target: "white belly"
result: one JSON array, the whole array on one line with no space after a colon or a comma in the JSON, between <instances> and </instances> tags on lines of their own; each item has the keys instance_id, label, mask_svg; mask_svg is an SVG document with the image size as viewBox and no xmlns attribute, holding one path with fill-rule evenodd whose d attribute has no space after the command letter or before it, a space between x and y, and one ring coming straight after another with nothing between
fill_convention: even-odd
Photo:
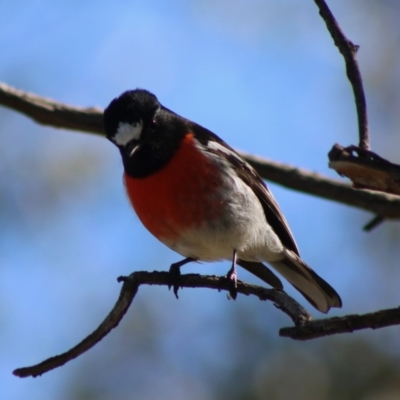
<instances>
[{"instance_id":1,"label":"white belly","mask_svg":"<svg viewBox=\"0 0 400 400\"><path fill-rule=\"evenodd\" d=\"M225 259L231 260L235 249L239 258L248 261L262 261L273 262L282 258L284 248L278 237L268 224L261 204L256 195L238 176L226 178L218 193L219 201L223 201L224 207L220 217L205 222L199 226L188 230L177 239L170 242L162 241L169 247L183 256L205 261L215 261Z\"/></svg>"}]
</instances>

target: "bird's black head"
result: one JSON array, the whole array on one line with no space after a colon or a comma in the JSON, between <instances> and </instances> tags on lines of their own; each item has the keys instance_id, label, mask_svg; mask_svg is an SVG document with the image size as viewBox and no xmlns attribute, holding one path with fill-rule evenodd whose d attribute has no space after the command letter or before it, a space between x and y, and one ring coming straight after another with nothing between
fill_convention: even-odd
<instances>
[{"instance_id":1,"label":"bird's black head","mask_svg":"<svg viewBox=\"0 0 400 400\"><path fill-rule=\"evenodd\" d=\"M175 152L179 149L182 138L191 130L192 123L162 106L154 95L146 90L138 89L131 91L127 91L111 102L104 112L103 121L107 138L119 148L126 173L132 177L142 178L163 168L172 158Z\"/></svg>"},{"instance_id":2,"label":"bird's black head","mask_svg":"<svg viewBox=\"0 0 400 400\"><path fill-rule=\"evenodd\" d=\"M103 117L104 127L107 138L117 146L122 151L126 151L133 152L141 140L143 132L148 129L151 125L157 112L160 110L161 106L156 96L146 90L136 89L137 90L127 91L113 100L105 110Z\"/></svg>"}]
</instances>

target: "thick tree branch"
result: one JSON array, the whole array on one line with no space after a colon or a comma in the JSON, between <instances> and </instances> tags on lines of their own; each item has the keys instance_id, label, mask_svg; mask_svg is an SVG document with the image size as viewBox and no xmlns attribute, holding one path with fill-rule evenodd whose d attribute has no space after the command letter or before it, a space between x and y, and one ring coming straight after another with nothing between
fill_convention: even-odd
<instances>
[{"instance_id":1,"label":"thick tree branch","mask_svg":"<svg viewBox=\"0 0 400 400\"><path fill-rule=\"evenodd\" d=\"M364 92L361 74L359 69L358 62L356 57L359 46L353 44L344 34L338 23L324 0L314 0L318 8L321 16L325 22L327 28L340 52L343 56L345 61L347 76L352 86L354 94L357 111L359 131L359 147L367 151L370 147L367 110L366 100Z\"/></svg>"},{"instance_id":2,"label":"thick tree branch","mask_svg":"<svg viewBox=\"0 0 400 400\"><path fill-rule=\"evenodd\" d=\"M62 103L30 93L19 90L0 82L0 104L19 112L31 118L41 124L59 128L82 131L99 134L104 134L102 116L102 110L96 107L86 108L72 107Z\"/></svg>"},{"instance_id":3,"label":"thick tree branch","mask_svg":"<svg viewBox=\"0 0 400 400\"><path fill-rule=\"evenodd\" d=\"M391 309L360 315L350 315L342 317L336 317L327 319L310 321L303 326L283 328L280 331L280 336L287 337L298 340L308 340L340 333L348 333L363 329L376 329L400 324L400 307Z\"/></svg>"},{"instance_id":4,"label":"thick tree branch","mask_svg":"<svg viewBox=\"0 0 400 400\"><path fill-rule=\"evenodd\" d=\"M263 158L240 152L240 153L260 174L264 178L289 188L295 190L363 209L383 216L388 219L396 219L400 217L400 196L399 196L364 190L358 190L337 180L327 178L319 174L299 168L276 162Z\"/></svg>"},{"instance_id":5,"label":"thick tree branch","mask_svg":"<svg viewBox=\"0 0 400 400\"><path fill-rule=\"evenodd\" d=\"M366 191L356 190L338 180L334 180L315 173L241 152L241 154L260 174L264 178L292 189L356 207L378 214L386 218L400 218L400 197ZM52 100L43 98L36 95L17 90L5 84L0 83L0 104L20 112L42 124L60 128L78 130L103 135L102 116L102 110L95 108L78 108L65 105Z\"/></svg>"},{"instance_id":6,"label":"thick tree branch","mask_svg":"<svg viewBox=\"0 0 400 400\"><path fill-rule=\"evenodd\" d=\"M71 349L64 353L47 359L40 363L33 366L16 369L13 374L19 377L26 377L30 376L35 377L61 366L70 361L76 358L91 348L104 338L109 332L119 324L132 302L138 291L139 286L143 284L169 286L170 284L170 275L166 272L150 272L142 271L133 273L128 277L121 277L117 279L124 282L118 299L113 309L95 331ZM267 300L271 301L280 309L290 317L296 326L300 326L310 321L312 318L305 309L283 291L251 285L238 281L237 286L237 292L246 295L253 295L257 297L261 300ZM187 274L180 277L180 286L190 288L206 288L229 291L230 288L229 283L215 276L202 276L195 274Z\"/></svg>"}]
</instances>

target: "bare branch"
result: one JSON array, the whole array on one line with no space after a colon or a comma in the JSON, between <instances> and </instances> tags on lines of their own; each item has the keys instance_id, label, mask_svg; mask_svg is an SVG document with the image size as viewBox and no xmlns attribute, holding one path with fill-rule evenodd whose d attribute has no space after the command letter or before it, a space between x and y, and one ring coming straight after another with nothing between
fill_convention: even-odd
<instances>
[{"instance_id":1,"label":"bare branch","mask_svg":"<svg viewBox=\"0 0 400 400\"><path fill-rule=\"evenodd\" d=\"M292 338L298 340L307 340L330 335L369 328L375 329L400 324L400 308L391 309L363 315L351 315L343 317L337 317L313 321L309 313L300 305L283 291L272 289L268 289L238 281L237 292L246 295L253 295L264 301L268 300L290 317L296 326L283 328L279 332L280 336ZM129 276L117 278L119 282L124 282L118 299L113 309L95 331L71 349L59 355L49 358L38 364L28 367L16 369L13 374L19 377L37 377L74 359L90 349L104 338L111 330L117 326L129 308L141 284L166 286L170 286L170 276L168 272L150 272L142 271L133 273ZM229 283L216 276L203 276L195 274L187 274L180 277L180 286L188 288L206 288L229 291Z\"/></svg>"},{"instance_id":2,"label":"bare branch","mask_svg":"<svg viewBox=\"0 0 400 400\"><path fill-rule=\"evenodd\" d=\"M386 220L382 217L383 216L377 215L371 219L368 223L364 225L363 230L367 232L371 231L372 230L378 226L383 222Z\"/></svg>"},{"instance_id":3,"label":"bare branch","mask_svg":"<svg viewBox=\"0 0 400 400\"><path fill-rule=\"evenodd\" d=\"M280 336L287 337L298 340L308 340L335 334L352 332L363 329L376 329L400 324L400 307L397 308L384 310L372 313L360 315L350 315L342 317L335 317L327 319L311 321L303 326L283 328L280 331Z\"/></svg>"},{"instance_id":4,"label":"bare branch","mask_svg":"<svg viewBox=\"0 0 400 400\"><path fill-rule=\"evenodd\" d=\"M133 273L128 277L121 277L117 279L124 282L118 299L113 309L95 331L71 349L64 353L47 359L40 363L33 366L16 369L13 374L19 377L37 377L70 361L76 358L91 348L104 338L109 332L119 324L129 307L138 291L139 286L143 284L169 286L170 284L170 276L168 272L150 272L143 271ZM308 312L300 305L283 291L251 285L238 281L237 286L237 292L246 295L253 295L257 297L261 300L268 300L273 302L276 306L290 317L296 326L300 326L310 321L312 318ZM195 288L206 288L229 291L230 288L229 283L219 277L213 276L202 276L195 274L187 274L181 276L179 281L180 287Z\"/></svg>"},{"instance_id":5,"label":"bare branch","mask_svg":"<svg viewBox=\"0 0 400 400\"><path fill-rule=\"evenodd\" d=\"M333 39L335 44L344 58L346 66L346 72L353 89L356 104L359 130L359 147L367 151L370 147L366 99L364 92L361 74L359 69L358 62L356 57L359 46L353 44L344 34L338 23L324 0L314 0L318 8L321 16L325 22L328 29Z\"/></svg>"},{"instance_id":6,"label":"bare branch","mask_svg":"<svg viewBox=\"0 0 400 400\"><path fill-rule=\"evenodd\" d=\"M351 179L354 187L358 188L375 190L400 195L400 165L392 163L383 158L371 151L362 149L355 146L349 146L345 148L336 144L330 152L329 157L330 161L329 166L341 175L343 175Z\"/></svg>"},{"instance_id":7,"label":"bare branch","mask_svg":"<svg viewBox=\"0 0 400 400\"><path fill-rule=\"evenodd\" d=\"M47 125L59 128L82 131L104 135L102 116L102 110L96 107L86 108L71 107L65 104L30 93L18 90L3 83L0 83L0 104L4 106L15 110L31 118L40 124Z\"/></svg>"},{"instance_id":8,"label":"bare branch","mask_svg":"<svg viewBox=\"0 0 400 400\"><path fill-rule=\"evenodd\" d=\"M312 172L265 159L241 152L240 153L260 174L264 178L292 189L356 207L378 214L385 218L400 218L400 197L377 193L355 190L348 185ZM102 110L95 108L76 108L15 89L5 84L0 83L0 104L20 112L42 124L61 128L78 130L103 135L102 116Z\"/></svg>"},{"instance_id":9,"label":"bare branch","mask_svg":"<svg viewBox=\"0 0 400 400\"><path fill-rule=\"evenodd\" d=\"M292 189L366 210L382 216L388 219L400 218L400 198L399 196L364 190L358 190L337 180L327 178L319 174L299 168L280 163L263 158L254 156L247 153L240 152L241 156L247 160L260 174L264 178Z\"/></svg>"},{"instance_id":10,"label":"bare branch","mask_svg":"<svg viewBox=\"0 0 400 400\"><path fill-rule=\"evenodd\" d=\"M113 309L95 331L88 336L78 344L66 352L56 356L49 358L38 364L29 367L19 368L13 371L13 374L19 377L26 377L30 376L35 377L42 375L44 373L61 366L70 361L76 358L91 348L105 337L113 328L117 327L131 304L138 290L139 285L132 281L130 282L125 282L121 290L120 295Z\"/></svg>"}]
</instances>

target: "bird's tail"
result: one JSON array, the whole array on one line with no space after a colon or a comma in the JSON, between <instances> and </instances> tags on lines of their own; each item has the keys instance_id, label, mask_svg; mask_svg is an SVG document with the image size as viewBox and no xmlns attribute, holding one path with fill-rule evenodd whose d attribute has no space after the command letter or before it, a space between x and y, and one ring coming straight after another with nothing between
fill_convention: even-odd
<instances>
[{"instance_id":1,"label":"bird's tail","mask_svg":"<svg viewBox=\"0 0 400 400\"><path fill-rule=\"evenodd\" d=\"M340 308L343 305L340 297L334 289L325 281L320 277L293 252L289 250L286 250L286 257L283 259L276 262L271 262L270 265L290 282L315 308L324 313L327 313L331 307L336 307Z\"/></svg>"},{"instance_id":2,"label":"bird's tail","mask_svg":"<svg viewBox=\"0 0 400 400\"><path fill-rule=\"evenodd\" d=\"M266 266L260 262L252 262L239 259L236 263L271 286L276 289L282 290L283 286L279 278Z\"/></svg>"}]
</instances>

